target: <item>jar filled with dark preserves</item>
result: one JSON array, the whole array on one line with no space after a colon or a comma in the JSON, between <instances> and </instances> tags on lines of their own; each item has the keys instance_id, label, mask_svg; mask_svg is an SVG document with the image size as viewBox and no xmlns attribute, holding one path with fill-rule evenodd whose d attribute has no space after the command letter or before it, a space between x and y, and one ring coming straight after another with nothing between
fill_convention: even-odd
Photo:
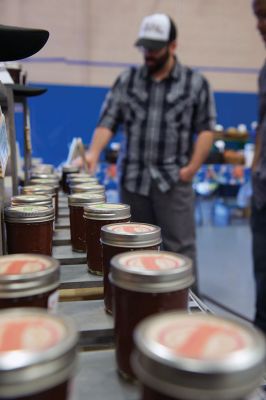
<instances>
[{"instance_id":1,"label":"jar filled with dark preserves","mask_svg":"<svg viewBox=\"0 0 266 400\"><path fill-rule=\"evenodd\" d=\"M36 206L11 206L6 208L4 214L7 239L7 248L8 254L25 253L35 253L47 255L52 255L52 249L53 224L54 218L54 209L50 207Z\"/></svg>"},{"instance_id":2,"label":"jar filled with dark preserves","mask_svg":"<svg viewBox=\"0 0 266 400\"><path fill-rule=\"evenodd\" d=\"M125 204L117 203L104 203L106 204L89 205L84 208L84 213L86 237L87 257L87 263L89 272L93 274L99 275L103 275L102 254L102 248L100 240L101 234L101 230L102 226L116 222L116 223L121 222L125 223L130 221L130 206Z\"/></svg>"},{"instance_id":3,"label":"jar filled with dark preserves","mask_svg":"<svg viewBox=\"0 0 266 400\"><path fill-rule=\"evenodd\" d=\"M105 203L105 198L104 194L85 192L83 193L79 193L73 194L68 196L68 201L70 213L70 228L71 242L73 251L80 252L86 252L86 238L85 221L83 217L84 209L86 205L90 204Z\"/></svg>"},{"instance_id":4,"label":"jar filled with dark preserves","mask_svg":"<svg viewBox=\"0 0 266 400\"><path fill-rule=\"evenodd\" d=\"M31 205L40 206L53 207L53 203L52 198L50 195L43 195L37 194L39 195L19 195L11 197L11 206Z\"/></svg>"},{"instance_id":5,"label":"jar filled with dark preserves","mask_svg":"<svg viewBox=\"0 0 266 400\"><path fill-rule=\"evenodd\" d=\"M174 253L162 251L148 251L146 250L123 253L112 258L111 263L112 268L109 278L113 286L113 298L115 333L115 344L118 369L121 375L127 379L133 379L135 377L130 364L130 359L133 349L133 331L136 325L147 316L165 311L176 310L188 310L188 296L189 288L194 281L192 269L192 261L188 258Z\"/></svg>"},{"instance_id":6,"label":"jar filled with dark preserves","mask_svg":"<svg viewBox=\"0 0 266 400\"><path fill-rule=\"evenodd\" d=\"M52 311L56 311L58 300L59 274L59 262L51 257L38 255L24 254L17 254L13 255L8 255L0 257L0 309L6 308L23 307L39 307L48 309Z\"/></svg>"},{"instance_id":7,"label":"jar filled with dark preserves","mask_svg":"<svg viewBox=\"0 0 266 400\"><path fill-rule=\"evenodd\" d=\"M67 184L67 179L68 175L74 173L78 174L79 172L79 168L73 165L64 165L62 169L62 189L64 193L69 193L68 187Z\"/></svg>"},{"instance_id":8,"label":"jar filled with dark preserves","mask_svg":"<svg viewBox=\"0 0 266 400\"><path fill-rule=\"evenodd\" d=\"M44 310L36 308L15 308L0 311L0 330L1 334L0 349L0 400L67 400L70 391L75 368L77 352L78 333L72 321L64 317L51 314Z\"/></svg>"},{"instance_id":9,"label":"jar filled with dark preserves","mask_svg":"<svg viewBox=\"0 0 266 400\"><path fill-rule=\"evenodd\" d=\"M135 345L136 349L132 359L133 368L142 386L142 395L141 400L196 400L201 399L211 400L215 399L224 400L244 400L261 384L265 365L265 339L261 333L250 325L208 314L199 313L189 314L170 312L164 314L152 316L142 321L137 327L134 333Z\"/></svg>"},{"instance_id":10,"label":"jar filled with dark preserves","mask_svg":"<svg viewBox=\"0 0 266 400\"><path fill-rule=\"evenodd\" d=\"M125 252L135 250L160 250L160 246L162 241L160 227L154 225L142 223L117 223L104 226L101 229L101 236L103 263L104 291L104 303L106 312L112 314L112 286L109 281L109 274L111 266L111 259L116 255Z\"/></svg>"},{"instance_id":11,"label":"jar filled with dark preserves","mask_svg":"<svg viewBox=\"0 0 266 400\"><path fill-rule=\"evenodd\" d=\"M88 183L82 183L84 184L75 185L71 187L71 192L72 194L76 193L80 193L87 192L96 193L105 194L105 187L102 185L95 183L96 184Z\"/></svg>"},{"instance_id":12,"label":"jar filled with dark preserves","mask_svg":"<svg viewBox=\"0 0 266 400\"><path fill-rule=\"evenodd\" d=\"M30 181L30 185L36 185L43 186L41 185L50 186L55 190L55 217L57 220L58 216L58 210L59 192L59 182L57 178L52 178L54 179L48 178L31 178Z\"/></svg>"}]
</instances>

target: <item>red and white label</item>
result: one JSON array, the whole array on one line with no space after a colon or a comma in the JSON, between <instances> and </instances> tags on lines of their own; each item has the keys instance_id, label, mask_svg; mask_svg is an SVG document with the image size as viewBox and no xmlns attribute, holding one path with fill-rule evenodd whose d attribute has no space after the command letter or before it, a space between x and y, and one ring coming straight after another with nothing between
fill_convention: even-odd
<instances>
[{"instance_id":1,"label":"red and white label","mask_svg":"<svg viewBox=\"0 0 266 400\"><path fill-rule=\"evenodd\" d=\"M142 224L136 224L128 223L126 224L120 224L109 226L106 227L106 229L119 234L133 235L135 234L148 233L153 232L157 229L153 227L148 225Z\"/></svg>"},{"instance_id":2,"label":"red and white label","mask_svg":"<svg viewBox=\"0 0 266 400\"><path fill-rule=\"evenodd\" d=\"M35 351L46 350L53 347L62 340L62 339L66 334L66 330L62 324L48 317L28 316L23 318L20 317L2 318L0 322L0 353L3 352L22 350Z\"/></svg>"},{"instance_id":3,"label":"red and white label","mask_svg":"<svg viewBox=\"0 0 266 400\"><path fill-rule=\"evenodd\" d=\"M230 323L220 322L216 321L211 323L203 319L190 317L185 317L176 322L174 321L154 329L151 335L153 339L159 344L163 346L174 355L179 357L186 358L204 360L221 360L238 351L248 347L251 339L246 332Z\"/></svg>"},{"instance_id":4,"label":"red and white label","mask_svg":"<svg viewBox=\"0 0 266 400\"><path fill-rule=\"evenodd\" d=\"M45 260L40 259L36 258L17 258L15 257L10 259L9 256L7 259L3 258L4 259L0 261L0 275L13 275L28 274L36 272L42 271L50 267L50 263Z\"/></svg>"},{"instance_id":5,"label":"red and white label","mask_svg":"<svg viewBox=\"0 0 266 400\"><path fill-rule=\"evenodd\" d=\"M161 255L159 251L158 254L136 255L132 251L132 255L122 256L119 261L121 266L126 269L134 271L163 271L179 269L184 264L183 260L176 256L166 255Z\"/></svg>"}]
</instances>

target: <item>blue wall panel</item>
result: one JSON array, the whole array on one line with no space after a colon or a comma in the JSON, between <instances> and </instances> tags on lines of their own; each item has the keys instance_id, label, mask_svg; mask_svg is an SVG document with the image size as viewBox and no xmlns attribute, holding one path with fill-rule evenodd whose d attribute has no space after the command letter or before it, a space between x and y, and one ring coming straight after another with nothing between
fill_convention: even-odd
<instances>
[{"instance_id":1,"label":"blue wall panel","mask_svg":"<svg viewBox=\"0 0 266 400\"><path fill-rule=\"evenodd\" d=\"M66 159L68 152L68 147L73 137L82 137L85 144L89 142L97 121L100 109L108 88L49 85L40 85L34 85L35 86L44 86L48 88L47 93L29 100L31 115L32 141L33 147L33 156L42 157L45 162L57 165ZM240 123L245 123L249 128L251 122L257 119L257 98L256 94L244 93L224 93L216 92L215 97L217 107L218 121L226 128L230 126L236 126ZM17 136L23 154L22 113L16 112L16 120Z\"/></svg>"}]
</instances>

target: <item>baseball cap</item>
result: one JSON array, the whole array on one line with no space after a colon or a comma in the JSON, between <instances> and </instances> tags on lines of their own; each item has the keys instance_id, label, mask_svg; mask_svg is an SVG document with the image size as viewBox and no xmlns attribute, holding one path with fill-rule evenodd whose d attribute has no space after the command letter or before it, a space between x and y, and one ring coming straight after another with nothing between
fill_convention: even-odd
<instances>
[{"instance_id":1,"label":"baseball cap","mask_svg":"<svg viewBox=\"0 0 266 400\"><path fill-rule=\"evenodd\" d=\"M143 47L152 50L158 50L166 46L167 44L176 39L176 28L174 23L168 15L164 14L157 13L145 17L142 21L137 41L135 43L136 46Z\"/></svg>"}]
</instances>

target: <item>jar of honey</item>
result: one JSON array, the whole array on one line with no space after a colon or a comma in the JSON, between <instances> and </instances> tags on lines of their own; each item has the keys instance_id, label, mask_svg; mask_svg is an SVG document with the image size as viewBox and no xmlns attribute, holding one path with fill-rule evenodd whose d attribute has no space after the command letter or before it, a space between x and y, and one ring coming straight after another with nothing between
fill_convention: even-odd
<instances>
[{"instance_id":1,"label":"jar of honey","mask_svg":"<svg viewBox=\"0 0 266 400\"><path fill-rule=\"evenodd\" d=\"M104 298L105 310L112 315L112 288L108 277L111 266L111 259L116 255L124 252L136 250L159 250L162 240L160 227L154 225L142 223L116 223L101 227L101 237L103 261L104 291Z\"/></svg>"},{"instance_id":2,"label":"jar of honey","mask_svg":"<svg viewBox=\"0 0 266 400\"><path fill-rule=\"evenodd\" d=\"M116 256L111 259L111 271L109 278L113 285L115 338L115 346L118 369L121 375L127 379L134 379L135 377L130 364L130 359L133 349L133 331L136 325L147 316L158 313L171 310L188 310L188 295L189 289L194 281L192 269L192 263L190 259L181 255L169 252L161 251L146 251L141 251L127 252Z\"/></svg>"},{"instance_id":3,"label":"jar of honey","mask_svg":"<svg viewBox=\"0 0 266 400\"><path fill-rule=\"evenodd\" d=\"M70 226L71 242L73 251L80 252L86 252L86 235L85 222L83 217L84 209L85 205L92 204L101 203L105 202L105 198L104 194L96 193L85 192L83 193L79 193L73 194L68 196L68 201L70 213Z\"/></svg>"},{"instance_id":4,"label":"jar of honey","mask_svg":"<svg viewBox=\"0 0 266 400\"><path fill-rule=\"evenodd\" d=\"M0 311L0 330L1 334L0 349L0 400L67 400L70 391L76 363L78 335L77 331L72 321L64 317L51 314L44 310L36 308L15 308Z\"/></svg>"},{"instance_id":5,"label":"jar of honey","mask_svg":"<svg viewBox=\"0 0 266 400\"><path fill-rule=\"evenodd\" d=\"M6 308L23 307L39 307L48 309L52 311L56 311L58 299L59 275L59 262L51 257L38 255L24 254L17 254L13 255L8 255L0 257L0 309Z\"/></svg>"},{"instance_id":6,"label":"jar of honey","mask_svg":"<svg viewBox=\"0 0 266 400\"><path fill-rule=\"evenodd\" d=\"M23 253L35 253L47 255L52 255L52 249L53 224L54 218L54 209L50 207L36 206L10 206L5 209L4 214L7 239L7 248L8 254Z\"/></svg>"},{"instance_id":7,"label":"jar of honey","mask_svg":"<svg viewBox=\"0 0 266 400\"><path fill-rule=\"evenodd\" d=\"M121 222L125 223L130 221L130 206L125 204L117 203L106 203L100 204L88 205L84 207L84 213L86 237L87 259L88 271L93 274L99 275L103 275L102 254L102 248L100 240L101 234L101 230L102 226L116 222L116 223Z\"/></svg>"},{"instance_id":8,"label":"jar of honey","mask_svg":"<svg viewBox=\"0 0 266 400\"><path fill-rule=\"evenodd\" d=\"M141 383L142 389L141 400L211 400L215 399L224 400L244 400L261 384L265 366L265 339L261 333L251 326L237 321L214 316L210 314L197 313L189 315L182 313L171 312L152 316L142 321L137 327L134 333L135 345L136 349L132 359L133 370Z\"/></svg>"},{"instance_id":9,"label":"jar of honey","mask_svg":"<svg viewBox=\"0 0 266 400\"><path fill-rule=\"evenodd\" d=\"M64 165L62 169L62 189L64 193L69 193L67 183L67 179L68 175L74 173L78 174L79 172L79 168L73 165Z\"/></svg>"}]
</instances>

